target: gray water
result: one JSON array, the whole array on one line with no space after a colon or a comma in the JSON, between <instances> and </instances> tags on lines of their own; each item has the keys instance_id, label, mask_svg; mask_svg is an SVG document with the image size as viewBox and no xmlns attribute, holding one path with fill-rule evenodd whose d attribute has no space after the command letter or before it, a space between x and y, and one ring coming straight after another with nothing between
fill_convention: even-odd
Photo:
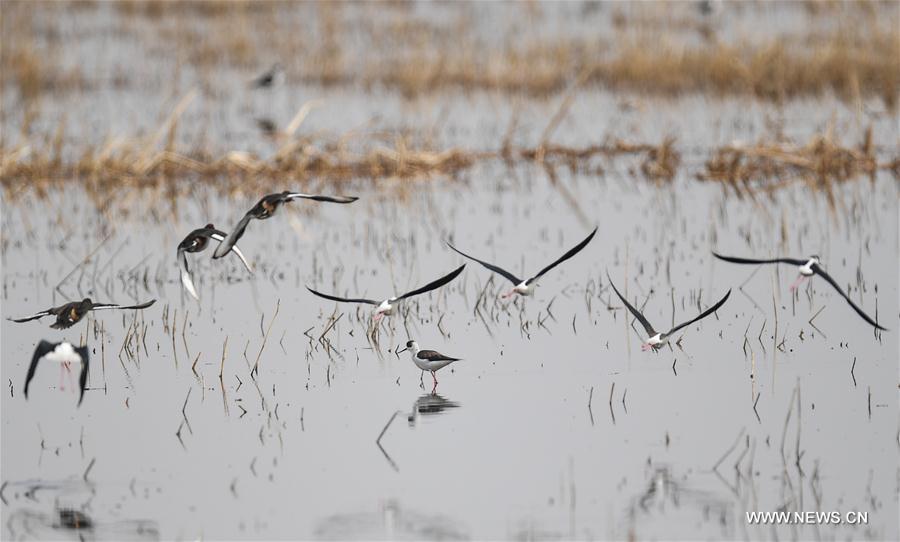
<instances>
[{"instance_id":1,"label":"gray water","mask_svg":"<svg viewBox=\"0 0 900 542\"><path fill-rule=\"evenodd\" d=\"M644 187L613 173L603 179L565 178L589 225L537 170L484 168L477 180L416 186L405 201L363 191L354 206L295 204L272 219L253 223L241 245L257 264L252 279L233 261L195 260L201 302L196 304L182 292L173 255L177 237L209 217L222 225L253 203L249 200L223 201L208 192L212 217L186 203L177 223L149 225L139 198L91 260L53 295L54 284L102 242L95 212L77 193L8 208L4 215L4 316L20 315L84 295L122 303L157 298L157 304L139 314L95 313L106 333L96 338L94 321L57 333L43 323L3 324L3 371L11 386L3 396L4 526L8 537L63 536L29 525L29 514L48 513L59 498L87 508L98 523L151 522L163 538L625 538L766 538L772 529L746 525L745 510L868 510L869 526L818 527L822 538L893 538L896 532L896 338L891 331L877 337L826 284L815 280L792 301L786 289L791 269L733 267L711 259L709 250L755 255L817 253L842 285L862 275L862 306L874 313L888 326L896 308L896 184L882 178L871 188L847 184L840 192L861 214L854 226L830 217L825 204L798 189L780 192L765 206L774 217L784 214L790 236L781 247L780 221L694 180L662 188ZM542 279L536 297L504 307L495 297L506 285L475 264L447 288L407 305L408 316L392 316L379 333L380 353L365 339L367 310L314 298L304 287L380 298L426 282L462 262L441 244L443 239L523 274L550 261L585 235L593 223L601 230L585 251ZM42 338L78 341L85 334L94 353L89 391L80 410L73 392L59 393L56 368L41 367L27 402L20 390L33 346ZM733 295L716 316L684 330L682 346L646 354L607 286L606 271L660 328L677 321L689 318L729 289ZM436 398L406 355L392 353L409 338L464 360L440 372ZM796 411L788 424L782 461L782 434L794 386L801 392L800 471L796 466ZM146 333L134 361L117 355L134 318ZM51 489L26 497L32 484L71 485L94 459L86 487L74 492ZM779 527L777 536L813 538L814 528ZM342 316L327 336L331 354L317 340L335 314ZM270 327L255 382L249 374ZM164 310L178 326L173 336L162 329ZM478 317L473 308L482 289L489 300ZM740 434L739 444L714 472L712 468ZM39 208L54 220L25 220ZM414 406L435 401L455 404L443 409ZM218 377L225 337L228 341L221 384ZM376 445L376 438L397 410L399 414Z\"/></svg>"},{"instance_id":2,"label":"gray water","mask_svg":"<svg viewBox=\"0 0 900 542\"><path fill-rule=\"evenodd\" d=\"M541 166L485 161L450 178L356 180L315 189L360 196L352 206L294 202L267 221L253 221L239 244L256 268L251 277L233 257L212 261L210 251L190 256L200 297L197 303L181 288L174 249L187 232L210 221L227 231L262 195L251 189L225 195L218 183L177 178L182 195L172 202L160 186L116 192L110 204L74 179L63 179L46 195L4 184L2 223L2 538L7 539L793 539L898 539L898 184L888 172L836 186L836 208L801 184L743 199L695 178L716 145L764 138L774 126L801 144L832 126L842 142L856 142L870 123L880 162L896 157L897 119L875 102L852 108L828 96L775 105L735 98L619 96L589 88L577 93L552 141L581 147L617 139L655 143L673 134L683 161L672 183L651 184L640 174L638 158L600 158L576 172L557 165L555 182ZM216 92L203 92L181 118L178 147L273 152L252 124L256 115L289 119L308 98L326 99L302 126L303 134L431 129L438 148L496 149L515 111L520 117L513 143L533 146L560 103L484 93L463 96L452 92L410 101L384 89L324 88L289 83L259 98L244 87L259 65L240 71L222 69ZM200 76L188 70L167 86L168 61L150 56L156 87L136 80L115 92L105 87L43 101L34 132L50 137L65 114L68 138L101 147L107 137L151 132ZM381 299L419 286L466 262L443 242L524 276L535 272L585 237L595 225L600 231L586 250L542 278L535 297L508 303L497 297L511 286L473 262L447 287L407 303L370 338L370 307L331 303L305 289ZM117 14L103 6L48 20L63 30L90 20L99 30L65 52L76 60L102 49L98 81L133 58L141 41L109 31ZM730 265L712 258L710 250L741 256L820 255L824 266L863 308L891 330L877 335L826 282L814 277L792 298L793 268ZM26 402L21 392L31 355L39 340L86 342L92 353L89 386L83 405L52 364L40 365ZM49 319L19 325L6 320L86 296L109 303L158 302L142 312L98 312L67 331L51 330ZM679 332L671 349L641 353L644 334L609 288L607 274L659 329L689 319L732 290L718 314ZM746 511L868 512L866 525L749 525ZM400 349L408 339L463 360L439 372L436 390ZM4 149L20 144L16 95L4 88ZM743 21L778 20L769 30L780 33L801 15L789 4L772 13L748 11ZM594 16L564 5L549 20L567 29L573 17L608 19L607 6ZM77 531L60 525L59 509L82 511L93 524ZM306 179L267 179L272 192L306 185ZM470 18L487 23L503 13L480 7Z\"/></svg>"}]
</instances>

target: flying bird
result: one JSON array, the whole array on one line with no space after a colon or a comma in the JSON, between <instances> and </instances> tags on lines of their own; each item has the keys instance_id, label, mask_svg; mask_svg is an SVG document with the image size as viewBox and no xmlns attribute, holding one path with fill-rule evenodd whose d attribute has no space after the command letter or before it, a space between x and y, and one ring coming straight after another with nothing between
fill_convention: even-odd
<instances>
[{"instance_id":1,"label":"flying bird","mask_svg":"<svg viewBox=\"0 0 900 542\"><path fill-rule=\"evenodd\" d=\"M480 260L462 252L447 241L447 245L453 250L464 257L477 262L488 269L499 274L512 282L514 286L511 290L500 297L507 298L517 294L524 296L528 296L533 295L537 282L542 276L555 267L565 261L571 258L585 247L592 239L598 230L596 226L591 234L577 245L564 254L558 259L544 268L534 276L526 280L518 278L513 274L496 265Z\"/></svg>"},{"instance_id":2,"label":"flying bird","mask_svg":"<svg viewBox=\"0 0 900 542\"><path fill-rule=\"evenodd\" d=\"M189 268L186 253L194 253L201 252L207 248L210 239L214 240L220 243L224 241L226 234L219 230L215 229L214 224L207 224L205 227L193 230L179 244L177 250L177 255L181 268L181 281L186 289L195 299L200 300L193 283L191 272ZM230 251L235 253L248 271L252 274L253 270L236 244L231 247Z\"/></svg>"},{"instance_id":3,"label":"flying bird","mask_svg":"<svg viewBox=\"0 0 900 542\"><path fill-rule=\"evenodd\" d=\"M282 204L298 199L308 199L316 201L346 204L356 201L358 197L351 197L312 195L287 191L266 195L251 208L218 246L213 254L213 258L217 259L226 255L243 235L251 219L269 219Z\"/></svg>"},{"instance_id":4,"label":"flying bird","mask_svg":"<svg viewBox=\"0 0 900 542\"><path fill-rule=\"evenodd\" d=\"M433 350L421 349L416 341L411 340L406 343L406 348L398 352L398 354L405 351L410 351L411 358L414 364L423 371L429 371L433 378L435 390L438 383L435 373L439 370L461 359L447 356Z\"/></svg>"},{"instance_id":5,"label":"flying bird","mask_svg":"<svg viewBox=\"0 0 900 542\"><path fill-rule=\"evenodd\" d=\"M52 343L42 339L36 349L28 369L24 387L24 395L27 400L29 386L35 374L38 363L43 359L60 364L60 389L63 389L63 371L70 371L70 365L76 362L81 364L81 371L79 380L80 388L79 407L83 399L88 377L89 367L89 355L87 347L75 347L69 342Z\"/></svg>"},{"instance_id":6,"label":"flying bird","mask_svg":"<svg viewBox=\"0 0 900 542\"><path fill-rule=\"evenodd\" d=\"M464 270L466 263L459 267L450 273L422 287L398 296L391 297L382 301L363 298L345 298L321 293L307 286L308 290L315 295L332 301L352 303L363 303L377 306L374 317L376 323L384 316L391 315L398 302L411 297L426 293L441 287L448 283L458 276Z\"/></svg>"},{"instance_id":7,"label":"flying bird","mask_svg":"<svg viewBox=\"0 0 900 542\"><path fill-rule=\"evenodd\" d=\"M795 290L806 280L817 274L829 283L849 304L866 322L878 329L884 331L888 331L870 317L858 306L852 300L847 293L843 291L836 281L822 268L819 256L813 255L805 260L790 258L758 259L752 259L724 256L712 251L715 258L732 263L743 264L758 264L783 263L798 266L798 277L790 287L791 293Z\"/></svg>"},{"instance_id":8,"label":"flying bird","mask_svg":"<svg viewBox=\"0 0 900 542\"><path fill-rule=\"evenodd\" d=\"M14 322L20 323L43 318L45 316L56 316L56 320L50 327L56 329L66 329L77 323L90 311L94 310L117 309L122 310L139 309L144 309L153 305L156 301L155 299L141 304L128 306L122 306L117 304L99 303L93 303L90 298L85 298L81 301L76 301L42 311L31 316L15 319L8 319Z\"/></svg>"},{"instance_id":9,"label":"flying bird","mask_svg":"<svg viewBox=\"0 0 900 542\"><path fill-rule=\"evenodd\" d=\"M723 305L730 295L731 291L730 288L723 298L710 308L704 311L695 318L686 322L680 324L665 332L657 332L643 314L628 302L617 289L607 274L608 279L614 291L626 307L643 326L648 336L647 340L642 346L642 351L657 350L667 343L672 335L679 330L700 320L715 312Z\"/></svg>"}]
</instances>

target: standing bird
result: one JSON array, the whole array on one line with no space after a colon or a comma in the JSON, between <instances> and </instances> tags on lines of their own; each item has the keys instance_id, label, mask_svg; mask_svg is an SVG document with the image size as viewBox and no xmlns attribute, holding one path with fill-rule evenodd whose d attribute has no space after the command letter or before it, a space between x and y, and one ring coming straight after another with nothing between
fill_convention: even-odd
<instances>
[{"instance_id":1,"label":"standing bird","mask_svg":"<svg viewBox=\"0 0 900 542\"><path fill-rule=\"evenodd\" d=\"M827 281L849 304L866 322L878 329L884 331L888 331L870 317L858 306L852 301L848 294L844 292L833 278L821 267L819 255L812 255L806 260L787 258L761 259L750 259L726 256L711 252L716 258L727 262L741 264L756 264L783 263L798 266L798 277L790 287L791 292L795 291L804 281L817 274Z\"/></svg>"},{"instance_id":2,"label":"standing bird","mask_svg":"<svg viewBox=\"0 0 900 542\"><path fill-rule=\"evenodd\" d=\"M507 298L517 294L524 296L528 296L533 295L538 279L553 268L572 257L584 248L592 239L598 230L596 226L591 234L577 245L571 249L558 259L543 269L534 276L526 280L519 279L511 273L497 266L475 258L464 253L456 248L447 241L447 245L453 250L464 257L477 262L488 269L501 275L511 281L514 286L511 290L500 297Z\"/></svg>"},{"instance_id":3,"label":"standing bird","mask_svg":"<svg viewBox=\"0 0 900 542\"><path fill-rule=\"evenodd\" d=\"M354 303L363 303L377 306L374 317L374 321L377 322L384 316L392 314L395 307L399 301L432 291L443 286L451 281L462 272L466 264L463 265L446 275L422 287L398 296L391 297L380 302L376 300L361 298L344 298L321 293L312 289L307 286L308 290L315 295L332 301Z\"/></svg>"},{"instance_id":4,"label":"standing bird","mask_svg":"<svg viewBox=\"0 0 900 542\"><path fill-rule=\"evenodd\" d=\"M116 309L122 310L139 309L144 309L154 304L157 301L154 299L148 302L136 305L126 306L122 306L117 304L97 303L93 303L90 298L85 298L81 301L76 301L42 311L34 315L17 319L8 319L14 322L19 323L25 322L41 318L45 316L56 316L56 322L49 327L56 329L66 329L79 322L88 312L93 310Z\"/></svg>"},{"instance_id":5,"label":"standing bird","mask_svg":"<svg viewBox=\"0 0 900 542\"><path fill-rule=\"evenodd\" d=\"M439 370L462 358L448 357L433 350L424 350L420 348L416 341L411 340L406 343L406 348L397 353L405 351L410 351L412 362L423 371L429 371L434 379L433 390L436 389L438 383L435 373Z\"/></svg>"},{"instance_id":6,"label":"standing bird","mask_svg":"<svg viewBox=\"0 0 900 542\"><path fill-rule=\"evenodd\" d=\"M243 235L251 219L269 219L281 205L296 199L308 199L316 201L346 204L356 201L358 197L336 197L306 194L283 191L284 192L266 195L251 208L218 246L213 254L213 258L217 259L226 255Z\"/></svg>"},{"instance_id":7,"label":"standing bird","mask_svg":"<svg viewBox=\"0 0 900 542\"><path fill-rule=\"evenodd\" d=\"M33 378L39 361L43 359L60 364L60 389L64 389L63 384L63 371L70 371L70 364L76 362L81 363L80 386L80 394L78 406L82 403L87 383L89 368L89 355L87 347L75 347L69 342L52 343L42 339L35 351L27 373L24 388L24 395L27 400L30 382Z\"/></svg>"},{"instance_id":8,"label":"standing bird","mask_svg":"<svg viewBox=\"0 0 900 542\"><path fill-rule=\"evenodd\" d=\"M730 295L731 291L730 288L721 300L692 320L682 323L674 327L667 332L657 332L641 312L631 305L617 289L607 274L608 279L613 289L625 306L643 326L648 336L646 343L642 345L642 351L657 350L669 341L670 337L679 330L712 314L723 305Z\"/></svg>"},{"instance_id":9,"label":"standing bird","mask_svg":"<svg viewBox=\"0 0 900 542\"><path fill-rule=\"evenodd\" d=\"M186 253L194 253L201 252L207 248L210 238L221 243L225 240L226 233L216 229L213 224L208 224L203 228L195 229L186 236L179 244L177 250L177 257L181 266L181 279L184 286L187 290L195 299L199 300L192 280L192 276L188 264ZM229 250L237 255L247 270L252 274L253 270L236 244Z\"/></svg>"}]
</instances>

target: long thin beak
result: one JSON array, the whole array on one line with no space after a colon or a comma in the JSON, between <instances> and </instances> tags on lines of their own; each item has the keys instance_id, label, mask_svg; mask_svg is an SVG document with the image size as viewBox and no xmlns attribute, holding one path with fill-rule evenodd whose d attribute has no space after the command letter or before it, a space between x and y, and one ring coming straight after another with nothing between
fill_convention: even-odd
<instances>
[{"instance_id":1,"label":"long thin beak","mask_svg":"<svg viewBox=\"0 0 900 542\"><path fill-rule=\"evenodd\" d=\"M398 354L404 352L408 350L408 347L403 349L397 352Z\"/></svg>"}]
</instances>

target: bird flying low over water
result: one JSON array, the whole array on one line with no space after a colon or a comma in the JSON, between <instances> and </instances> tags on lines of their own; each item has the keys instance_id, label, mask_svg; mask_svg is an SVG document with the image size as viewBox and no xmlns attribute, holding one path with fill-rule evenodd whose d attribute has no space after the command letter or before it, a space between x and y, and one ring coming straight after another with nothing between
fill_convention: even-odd
<instances>
[{"instance_id":1,"label":"bird flying low over water","mask_svg":"<svg viewBox=\"0 0 900 542\"><path fill-rule=\"evenodd\" d=\"M406 348L398 352L398 354L405 351L410 351L412 361L419 369L430 372L433 378L435 389L438 383L435 372L460 359L447 356L433 350L429 350L421 349L416 341L411 340L406 343Z\"/></svg>"},{"instance_id":2,"label":"bird flying low over water","mask_svg":"<svg viewBox=\"0 0 900 542\"><path fill-rule=\"evenodd\" d=\"M80 388L79 407L83 399L88 377L89 367L89 355L87 347L75 347L68 342L51 343L43 339L37 346L27 372L24 388L24 397L28 398L29 385L35 374L38 363L43 359L60 364L60 389L63 389L63 370L69 371L71 363L81 363L81 372L79 380Z\"/></svg>"},{"instance_id":3,"label":"bird flying low over water","mask_svg":"<svg viewBox=\"0 0 900 542\"><path fill-rule=\"evenodd\" d=\"M878 329L884 331L888 331L870 317L858 306L852 301L848 294L844 292L834 279L821 267L819 256L813 255L805 260L790 258L758 259L752 259L724 256L712 251L713 256L726 262L741 264L758 264L783 263L798 266L798 278L789 288L793 292L806 280L817 274L829 283L848 303L866 322Z\"/></svg>"},{"instance_id":4,"label":"bird flying low over water","mask_svg":"<svg viewBox=\"0 0 900 542\"><path fill-rule=\"evenodd\" d=\"M255 204L244 216L219 245L213 253L213 258L217 259L226 255L243 235L251 219L269 219L282 204L298 199L308 199L316 201L346 204L356 201L358 197L326 196L305 194L287 191L266 195Z\"/></svg>"},{"instance_id":5,"label":"bird flying low over water","mask_svg":"<svg viewBox=\"0 0 900 542\"><path fill-rule=\"evenodd\" d=\"M608 274L607 275L610 284L617 295L626 307L643 326L648 336L646 343L642 345L642 351L657 350L669 341L670 337L679 330L704 318L713 313L721 307L730 296L731 291L730 288L723 298L710 308L704 311L694 319L680 324L665 332L657 332L643 314L628 302L617 289Z\"/></svg>"},{"instance_id":6,"label":"bird flying low over water","mask_svg":"<svg viewBox=\"0 0 900 542\"><path fill-rule=\"evenodd\" d=\"M447 245L453 250L464 257L477 262L486 268L494 272L499 274L512 282L514 286L510 291L502 295L503 298L507 298L517 294L525 296L533 295L538 279L555 267L565 261L571 258L585 247L592 239L598 230L596 226L590 235L555 261L527 280L520 279L510 272L503 269L498 266L475 258L464 253L456 248L447 241Z\"/></svg>"},{"instance_id":7,"label":"bird flying low over water","mask_svg":"<svg viewBox=\"0 0 900 542\"><path fill-rule=\"evenodd\" d=\"M321 293L307 286L308 290L315 295L332 301L352 303L363 303L377 306L373 320L377 322L384 316L392 314L394 309L398 302L411 297L426 293L441 287L448 283L458 276L465 267L465 263L463 265L446 275L422 287L398 296L391 297L382 301L363 298L345 298Z\"/></svg>"},{"instance_id":8,"label":"bird flying low over water","mask_svg":"<svg viewBox=\"0 0 900 542\"><path fill-rule=\"evenodd\" d=\"M206 249L211 239L221 243L225 240L226 233L216 229L213 224L208 224L203 228L195 229L186 236L179 244L177 250L177 256L181 269L181 280L184 286L187 290L195 299L199 300L196 290L193 283L191 272L189 268L186 253L195 253L200 252ZM252 274L254 271L236 244L231 247L230 251L236 254L248 271Z\"/></svg>"},{"instance_id":9,"label":"bird flying low over water","mask_svg":"<svg viewBox=\"0 0 900 542\"><path fill-rule=\"evenodd\" d=\"M138 305L122 306L117 304L99 303L93 303L90 298L85 298L81 301L76 301L42 311L31 316L10 320L17 323L25 322L42 318L45 316L56 316L56 320L50 327L56 329L66 329L79 322L88 312L93 310L116 309L122 310L139 309L144 309L153 305L156 301L155 299Z\"/></svg>"}]
</instances>

